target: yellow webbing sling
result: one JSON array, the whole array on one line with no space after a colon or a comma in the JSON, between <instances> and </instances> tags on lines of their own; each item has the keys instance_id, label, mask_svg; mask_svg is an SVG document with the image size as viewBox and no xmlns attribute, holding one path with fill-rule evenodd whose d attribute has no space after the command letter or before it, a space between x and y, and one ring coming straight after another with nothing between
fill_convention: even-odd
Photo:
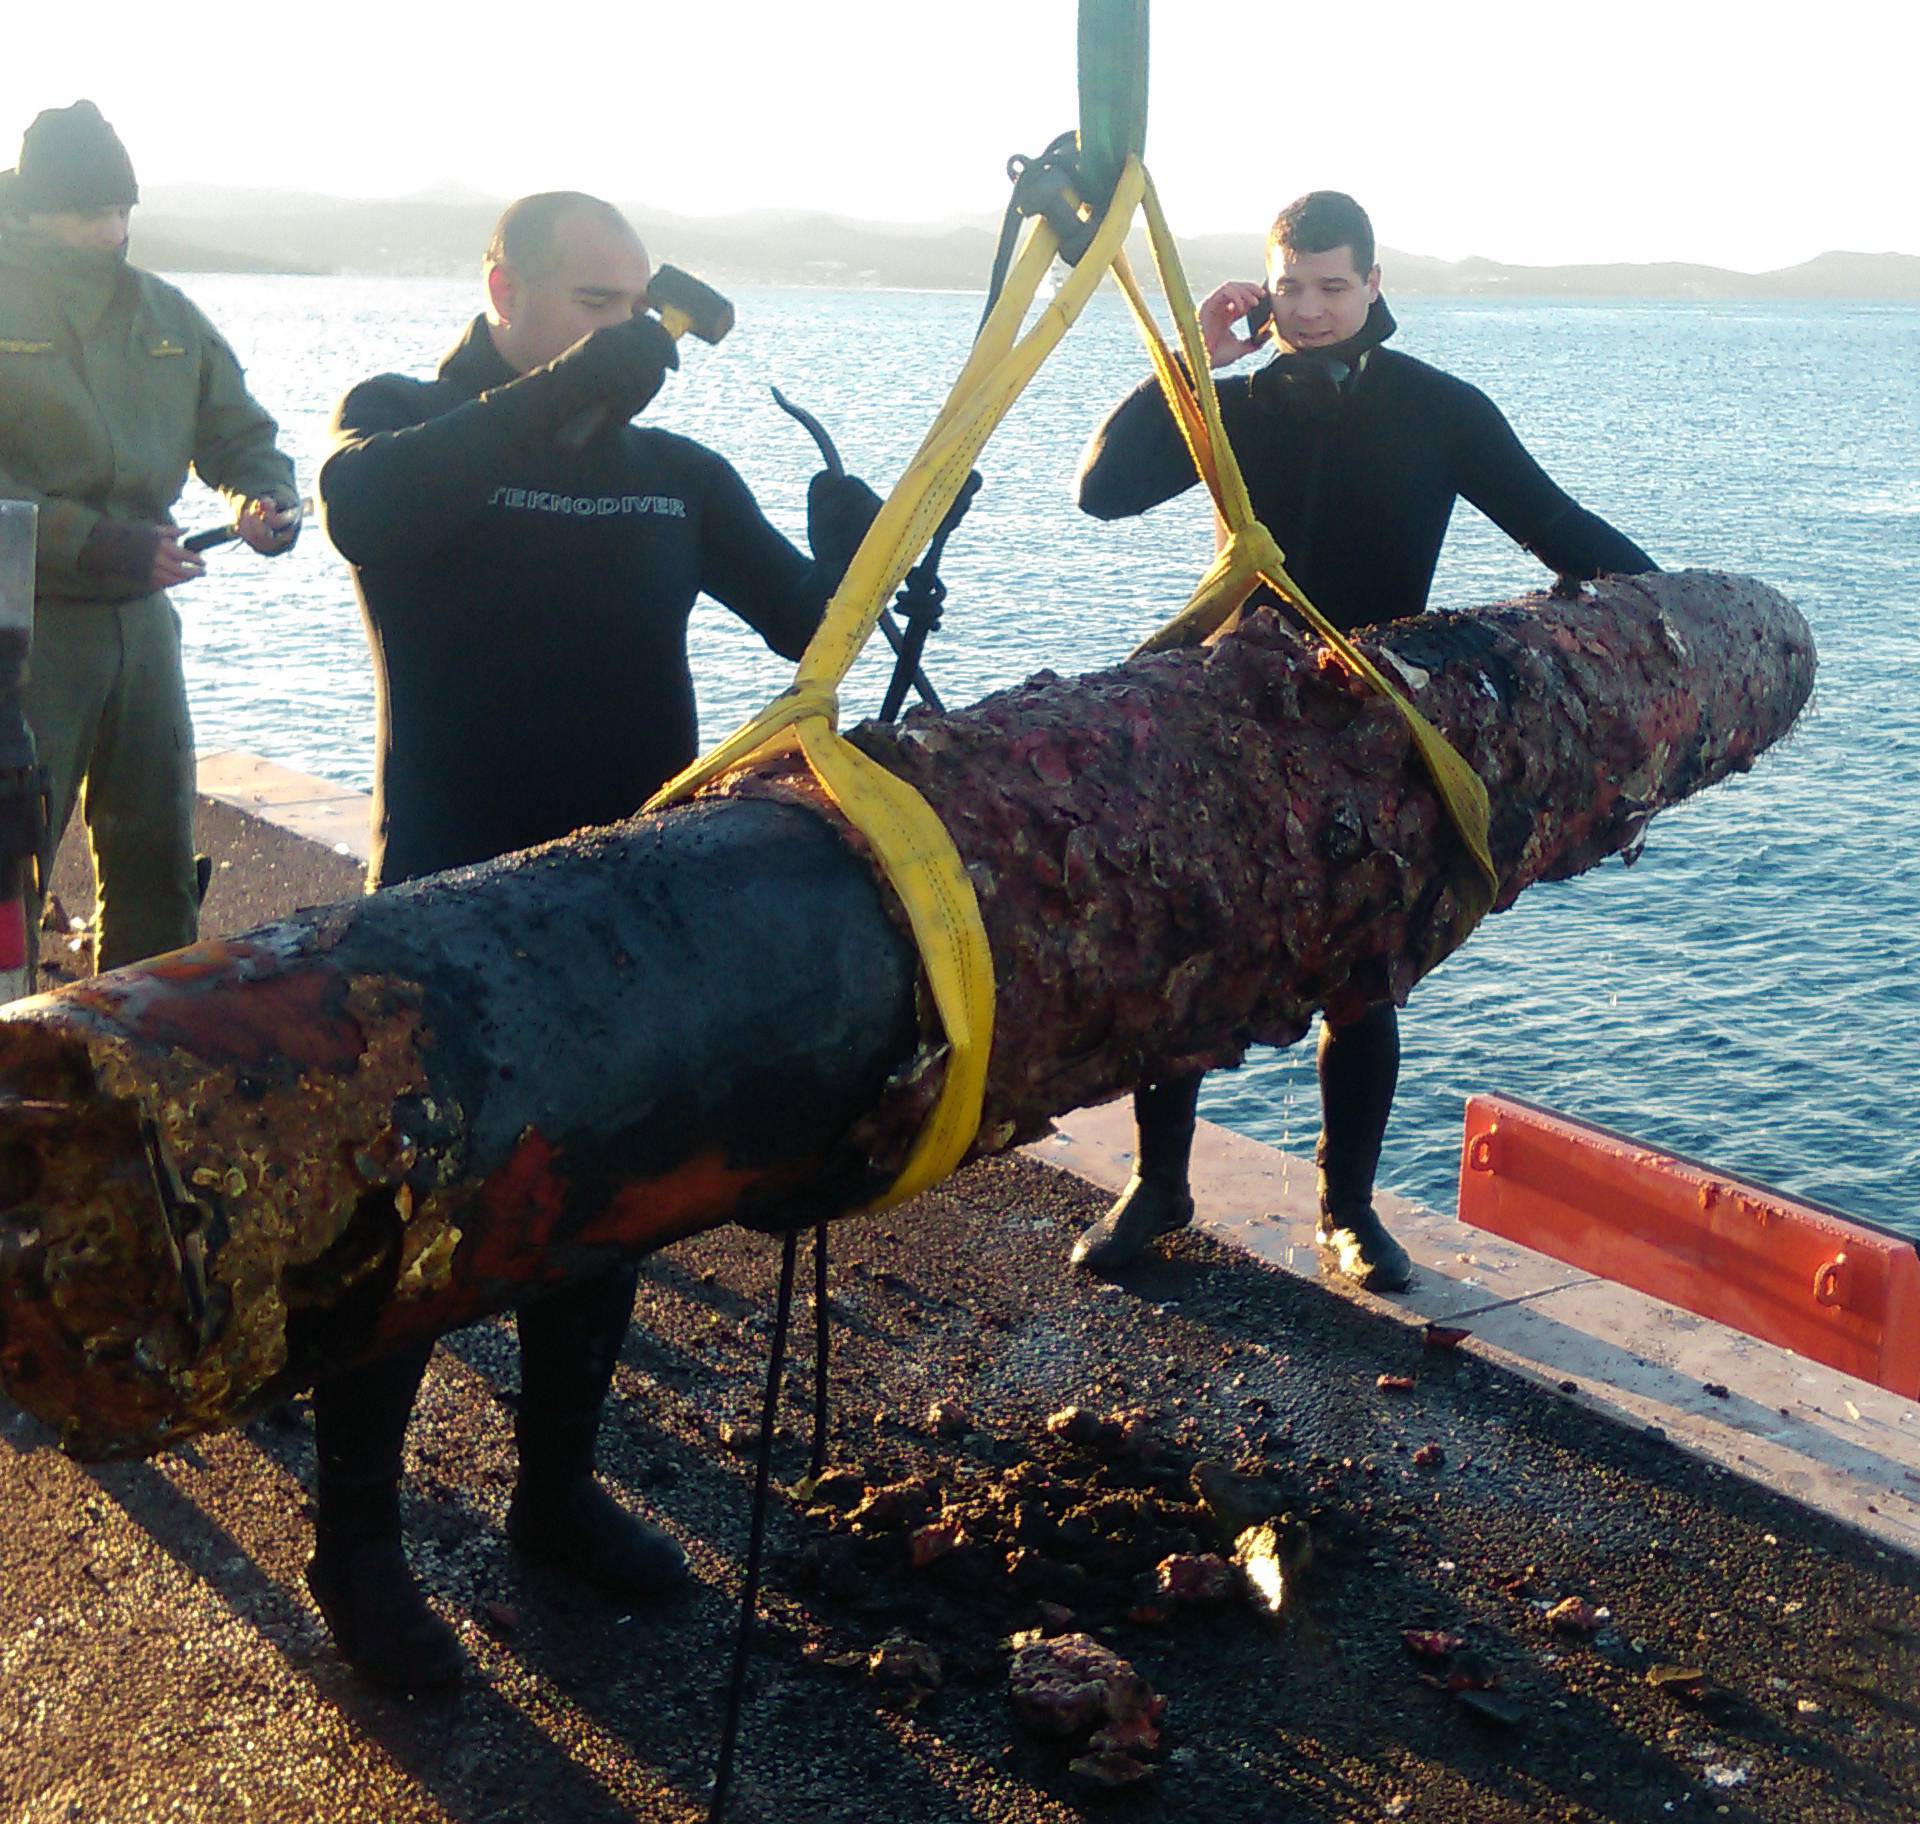
<instances>
[{"instance_id":1,"label":"yellow webbing sling","mask_svg":"<svg viewBox=\"0 0 1920 1824\"><path fill-rule=\"evenodd\" d=\"M1227 539L1184 610L1137 648L1135 656L1199 643L1227 622L1261 581L1266 582L1347 666L1397 707L1480 876L1486 899L1473 910L1476 922L1491 904L1499 885L1488 847L1489 802L1484 783L1438 730L1410 704L1365 655L1311 603L1286 570L1282 551L1254 514L1241 471L1223 427L1214 386L1193 384L1187 376L1208 374L1209 363L1197 315L1173 237L1150 179L1146 180L1143 201L1156 268L1176 322L1187 367L1184 373L1166 346L1123 251L1115 261L1115 275L1132 309L1170 407L1227 531Z\"/></svg>"},{"instance_id":2,"label":"yellow webbing sling","mask_svg":"<svg viewBox=\"0 0 1920 1824\"><path fill-rule=\"evenodd\" d=\"M869 844L906 912L950 1050L942 1091L897 1180L872 1208L900 1203L943 1178L962 1158L978 1132L994 1018L993 966L984 925L966 869L943 824L920 795L855 749L838 733L838 687L871 634L879 614L946 513L989 436L1079 313L1120 249L1144 188L1144 170L1131 160L1088 253L1023 338L1019 329L1058 251L1057 235L1043 220L1031 222L1012 272L944 406L865 536L800 661L794 684L764 711L657 793L649 809L671 804L757 756L799 750L821 787Z\"/></svg>"},{"instance_id":3,"label":"yellow webbing sling","mask_svg":"<svg viewBox=\"0 0 1920 1824\"><path fill-rule=\"evenodd\" d=\"M1229 530L1230 539L1184 611L1140 650L1187 644L1218 628L1262 578L1282 594L1349 665L1401 708L1470 850L1491 884L1485 789L1446 742L1303 596L1287 574L1279 549L1253 514L1210 387L1187 386L1145 307L1123 251L1135 210L1145 202L1156 260L1193 373L1208 371L1194 307L1157 199L1138 156L1130 156L1086 252L1024 337L1019 330L1059 249L1059 237L1043 218L1030 221L1008 279L943 407L861 543L798 665L794 683L763 711L657 792L647 809L665 808L759 757L799 752L822 789L868 844L906 912L950 1050L942 1090L895 1183L869 1208L887 1208L942 1180L963 1158L979 1129L994 1018L994 971L984 923L962 859L938 816L919 794L854 748L838 733L838 688L904 576L945 515L989 437L1112 267L1133 304L1162 385Z\"/></svg>"}]
</instances>

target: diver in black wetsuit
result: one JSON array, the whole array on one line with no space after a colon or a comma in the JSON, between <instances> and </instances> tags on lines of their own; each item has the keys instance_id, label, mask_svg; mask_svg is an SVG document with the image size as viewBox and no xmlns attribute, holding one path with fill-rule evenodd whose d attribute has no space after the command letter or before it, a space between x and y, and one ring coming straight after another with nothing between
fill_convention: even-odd
<instances>
[{"instance_id":1,"label":"diver in black wetsuit","mask_svg":"<svg viewBox=\"0 0 1920 1824\"><path fill-rule=\"evenodd\" d=\"M617 210L574 192L526 197L504 214L486 258L489 306L428 382L386 374L352 389L336 414L337 443L319 478L329 534L352 565L375 663L378 722L373 889L626 817L696 754L694 703L685 642L688 613L702 590L734 609L783 655L797 658L879 502L862 481L818 474L809 487L810 562L765 520L738 474L720 457L687 439L629 425L678 362L672 337L642 311L652 271L644 248ZM636 1267L526 1297L517 1312L524 1372L515 1425L520 1477L506 1526L515 1545L626 1595L651 1595L685 1581L684 1554L666 1534L623 1510L594 1477L597 1425L634 1304ZM307 1578L338 1646L363 1677L407 1690L456 1682L465 1655L413 1583L402 1547L398 1497L403 1437L432 1345L329 1379L315 1390L316 1547ZM586 412L599 427L582 441L570 431Z\"/></svg>"},{"instance_id":2,"label":"diver in black wetsuit","mask_svg":"<svg viewBox=\"0 0 1920 1824\"><path fill-rule=\"evenodd\" d=\"M1344 630L1423 612L1455 498L1465 498L1564 578L1641 573L1658 568L1633 542L1569 498L1528 453L1495 405L1475 387L1383 345L1396 326L1380 294L1371 223L1359 205L1340 192L1310 192L1285 208L1269 233L1266 286L1230 281L1208 297L1198 313L1212 366L1225 368L1263 347L1268 319L1280 354L1254 373L1216 382L1222 416L1257 513L1285 553L1291 574L1321 613ZM1318 1058L1324 1122L1318 1143L1320 1247L1324 1269L1377 1291L1404 1290L1412 1264L1371 1208L1374 1183L1401 1056L1395 1007L1387 1002L1342 1025L1323 1019ZM1148 1081L1136 1093L1137 1148L1135 1174L1113 1207L1074 1244L1074 1262L1103 1273L1129 1264L1155 1237L1187 1225L1194 1211L1187 1178L1200 1076ZM1103 520L1141 513L1195 485L1198 474L1155 380L1147 380L1097 430L1080 467L1079 505Z\"/></svg>"}]
</instances>

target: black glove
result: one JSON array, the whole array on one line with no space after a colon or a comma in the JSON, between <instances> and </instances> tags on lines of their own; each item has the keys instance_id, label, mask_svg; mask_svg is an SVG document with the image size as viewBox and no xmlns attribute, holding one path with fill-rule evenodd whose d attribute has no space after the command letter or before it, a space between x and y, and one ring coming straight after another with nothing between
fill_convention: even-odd
<instances>
[{"instance_id":1,"label":"black glove","mask_svg":"<svg viewBox=\"0 0 1920 1824\"><path fill-rule=\"evenodd\" d=\"M808 487L807 532L809 546L817 563L837 576L843 573L883 504L877 494L860 478L821 471L812 477Z\"/></svg>"},{"instance_id":2,"label":"black glove","mask_svg":"<svg viewBox=\"0 0 1920 1824\"><path fill-rule=\"evenodd\" d=\"M605 412L607 421L621 425L639 413L658 394L667 370L679 366L676 341L656 317L643 314L590 333L549 364L526 375L521 387L538 394L544 427L557 431L596 406Z\"/></svg>"}]
</instances>

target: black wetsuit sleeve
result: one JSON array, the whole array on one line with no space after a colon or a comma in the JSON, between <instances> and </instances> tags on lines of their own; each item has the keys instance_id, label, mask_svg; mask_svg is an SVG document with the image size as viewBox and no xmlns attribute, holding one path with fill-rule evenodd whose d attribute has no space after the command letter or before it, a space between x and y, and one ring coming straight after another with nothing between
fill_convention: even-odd
<instances>
[{"instance_id":1,"label":"black wetsuit sleeve","mask_svg":"<svg viewBox=\"0 0 1920 1824\"><path fill-rule=\"evenodd\" d=\"M433 392L427 383L387 374L355 386L337 408L333 423L334 448L320 471L319 485L328 536L349 562L362 565L409 561L435 550L464 531L488 503L505 462L530 439L551 434L550 413L543 409L538 375L492 389L439 414L431 415Z\"/></svg>"},{"instance_id":2,"label":"black wetsuit sleeve","mask_svg":"<svg viewBox=\"0 0 1920 1824\"><path fill-rule=\"evenodd\" d=\"M1601 574L1641 574L1659 567L1636 543L1571 498L1544 471L1491 400L1476 388L1461 384L1456 409L1455 460L1458 491L1506 533L1560 575L1583 581Z\"/></svg>"},{"instance_id":3,"label":"black wetsuit sleeve","mask_svg":"<svg viewBox=\"0 0 1920 1824\"><path fill-rule=\"evenodd\" d=\"M1077 482L1077 501L1082 511L1105 521L1137 515L1180 494L1199 481L1198 472L1156 377L1150 376L1125 397L1095 431L1082 457Z\"/></svg>"},{"instance_id":4,"label":"black wetsuit sleeve","mask_svg":"<svg viewBox=\"0 0 1920 1824\"><path fill-rule=\"evenodd\" d=\"M741 476L722 458L711 455L700 528L702 589L751 625L775 651L790 659L799 659L839 578L827 568L810 560L768 522Z\"/></svg>"}]
</instances>

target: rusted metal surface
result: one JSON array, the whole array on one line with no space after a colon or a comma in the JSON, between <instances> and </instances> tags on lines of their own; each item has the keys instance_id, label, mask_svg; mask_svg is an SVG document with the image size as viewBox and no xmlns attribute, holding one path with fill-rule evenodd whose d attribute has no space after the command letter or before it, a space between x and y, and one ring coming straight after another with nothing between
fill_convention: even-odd
<instances>
[{"instance_id":1,"label":"rusted metal surface","mask_svg":"<svg viewBox=\"0 0 1920 1824\"><path fill-rule=\"evenodd\" d=\"M1102 1100L1136 1083L1236 1062L1250 1043L1292 1044L1321 1007L1347 1015L1406 991L1468 934L1465 859L1395 710L1265 611L1213 645L1065 682L1044 675L944 719L911 714L897 730L868 728L855 739L929 798L969 863L993 949L999 1002L982 1151L1034 1137L1051 1115ZM1545 594L1482 610L1396 623L1360 643L1457 747L1489 787L1500 910L1535 880L1566 878L1637 844L1654 812L1738 770L1788 730L1811 692L1816 657L1807 624L1784 598L1757 582L1700 572L1607 579L1573 602Z\"/></svg>"},{"instance_id":2,"label":"rusted metal surface","mask_svg":"<svg viewBox=\"0 0 1920 1824\"><path fill-rule=\"evenodd\" d=\"M693 805L192 949L9 1009L0 1033L0 1382L83 1453L132 1454L234 1418L321 1372L508 1305L525 1287L728 1220L804 1220L857 1206L885 1183L937 1081L942 1054L893 913L850 833L777 763ZM1394 712L1324 663L1268 613L1204 651L1161 655L1071 683L1044 676L962 713L864 731L861 744L928 795L970 865L993 945L1000 1006L980 1151L994 1151L1146 1076L1233 1060L1252 1042L1289 1043L1321 1004L1345 1010L1406 989L1465 935L1455 884L1465 864ZM1748 763L1791 725L1812 686L1812 638L1792 607L1757 583L1685 575L1611 581L1578 603L1544 599L1398 625L1370 644L1490 784L1504 904L1533 879L1569 875L1635 842L1653 811Z\"/></svg>"},{"instance_id":3,"label":"rusted metal surface","mask_svg":"<svg viewBox=\"0 0 1920 1824\"><path fill-rule=\"evenodd\" d=\"M321 1371L507 1305L528 1287L726 1220L846 1206L876 1185L851 1124L882 1097L888 1062L914 1052L913 954L893 932L874 880L816 816L783 806L698 807L296 918L16 1005L0 1025L0 1380L83 1454L124 1454L227 1421Z\"/></svg>"}]
</instances>

